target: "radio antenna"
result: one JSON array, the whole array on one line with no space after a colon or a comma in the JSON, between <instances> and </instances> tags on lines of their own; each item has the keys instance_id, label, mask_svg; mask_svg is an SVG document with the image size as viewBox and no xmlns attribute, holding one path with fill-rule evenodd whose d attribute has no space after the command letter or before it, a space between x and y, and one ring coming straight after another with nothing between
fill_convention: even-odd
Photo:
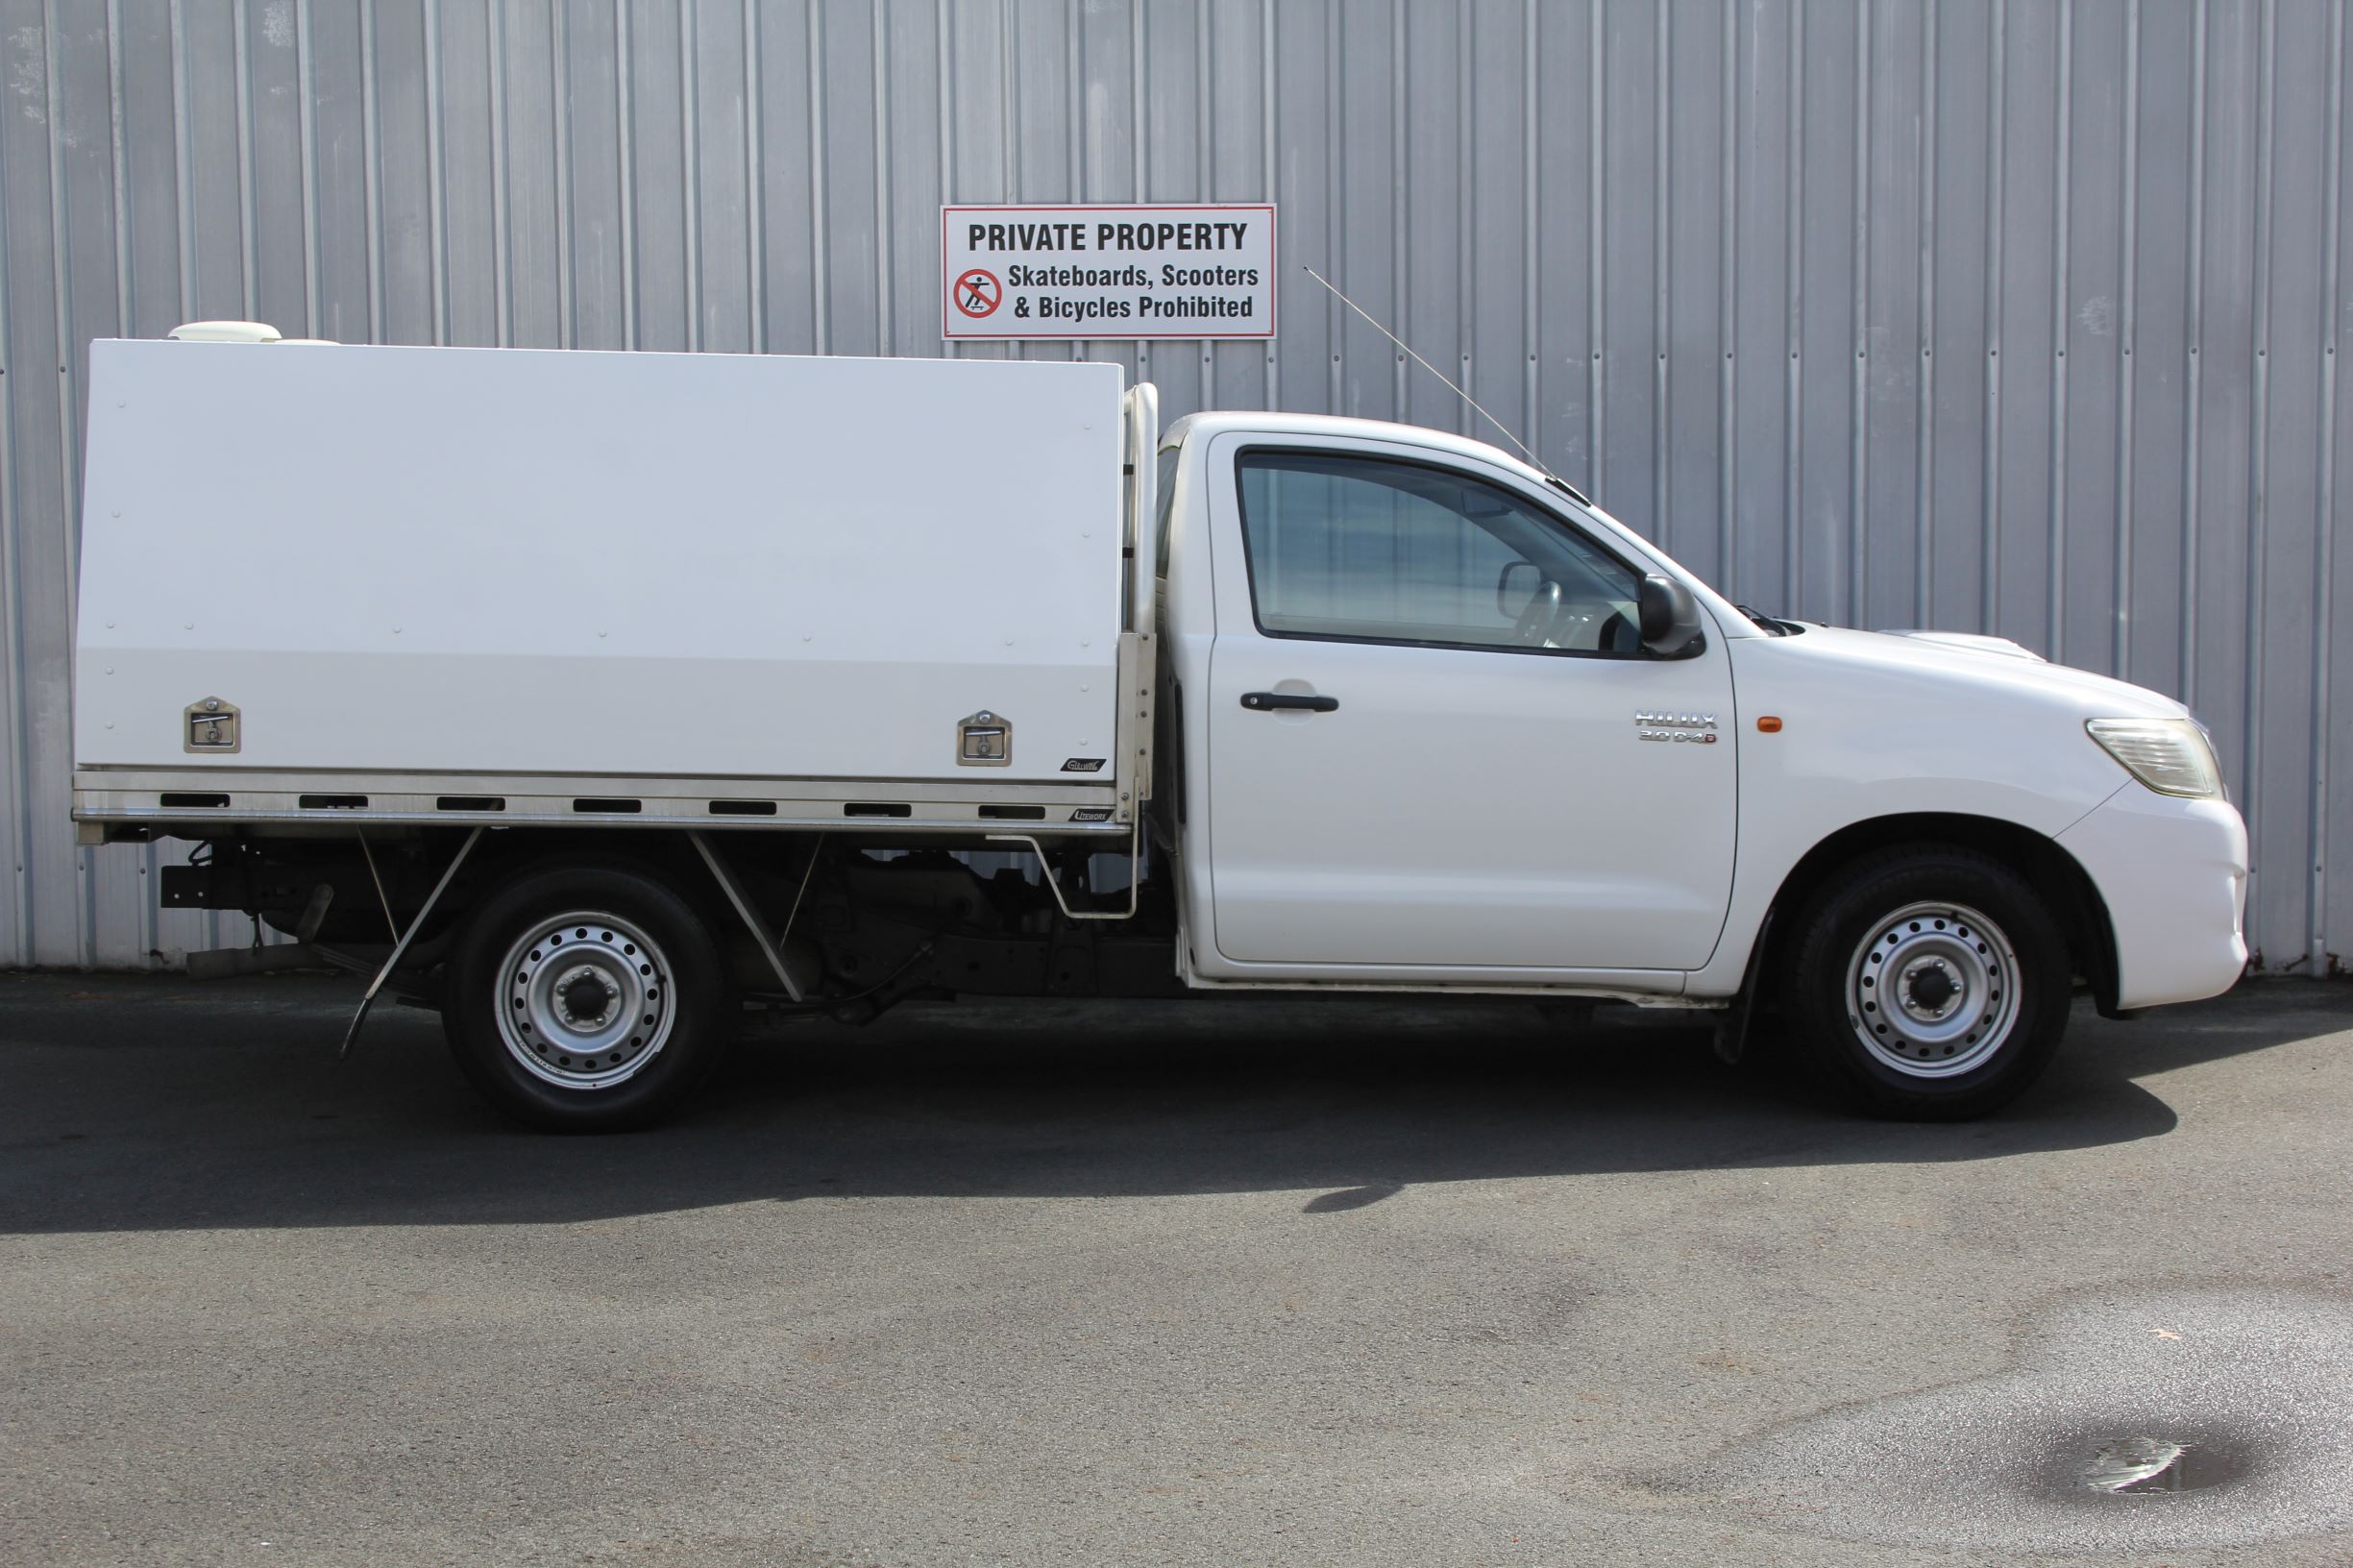
<instances>
[{"instance_id":1,"label":"radio antenna","mask_svg":"<svg viewBox=\"0 0 2353 1568\"><path fill-rule=\"evenodd\" d=\"M1302 268L1351 310L1363 319L1385 337L1453 391L1522 452L1547 480L1566 491L1581 502L1590 504L1581 492L1555 474L1530 447L1458 383L1446 376L1311 266Z\"/></svg>"}]
</instances>

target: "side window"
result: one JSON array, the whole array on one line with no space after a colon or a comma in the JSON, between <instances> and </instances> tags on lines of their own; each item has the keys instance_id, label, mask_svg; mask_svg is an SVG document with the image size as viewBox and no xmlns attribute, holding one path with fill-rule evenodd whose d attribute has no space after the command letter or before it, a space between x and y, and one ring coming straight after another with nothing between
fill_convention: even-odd
<instances>
[{"instance_id":1,"label":"side window","mask_svg":"<svg viewBox=\"0 0 2353 1568\"><path fill-rule=\"evenodd\" d=\"M1638 651L1637 574L1561 524L1495 486L1451 471L1385 459L1282 450L1245 452L1238 462L1241 510L1255 613L1262 630L1271 635L1629 656Z\"/></svg>"},{"instance_id":2,"label":"side window","mask_svg":"<svg viewBox=\"0 0 2353 1568\"><path fill-rule=\"evenodd\" d=\"M1182 448L1171 446L1161 451L1157 459L1156 518L1157 539L1155 570L1156 577L1166 578L1171 550L1170 524L1173 513L1174 482Z\"/></svg>"}]
</instances>

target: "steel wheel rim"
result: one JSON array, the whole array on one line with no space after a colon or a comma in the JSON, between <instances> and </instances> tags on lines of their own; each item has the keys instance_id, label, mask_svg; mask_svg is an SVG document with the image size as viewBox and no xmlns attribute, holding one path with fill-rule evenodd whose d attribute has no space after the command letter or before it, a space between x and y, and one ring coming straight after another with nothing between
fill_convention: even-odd
<instances>
[{"instance_id":1,"label":"steel wheel rim","mask_svg":"<svg viewBox=\"0 0 2353 1568\"><path fill-rule=\"evenodd\" d=\"M668 962L660 949L637 925L605 913L577 911L538 921L507 951L495 996L501 1037L514 1062L539 1080L567 1090L601 1090L628 1081L650 1065L670 1037L674 1017Z\"/></svg>"},{"instance_id":2,"label":"steel wheel rim","mask_svg":"<svg viewBox=\"0 0 2353 1568\"><path fill-rule=\"evenodd\" d=\"M1844 998L1855 1036L1875 1062L1907 1077L1936 1079L1961 1075L1981 1066L2008 1040L2020 1017L2020 979L2015 948L1998 924L1973 909L1946 902L1918 902L1888 913L1869 928L1850 959Z\"/></svg>"}]
</instances>

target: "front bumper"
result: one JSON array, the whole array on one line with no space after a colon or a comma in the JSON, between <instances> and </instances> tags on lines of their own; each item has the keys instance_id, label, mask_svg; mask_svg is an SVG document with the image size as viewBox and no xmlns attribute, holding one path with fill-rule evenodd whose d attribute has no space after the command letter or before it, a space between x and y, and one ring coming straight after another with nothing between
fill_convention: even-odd
<instances>
[{"instance_id":1,"label":"front bumper","mask_svg":"<svg viewBox=\"0 0 2353 1568\"><path fill-rule=\"evenodd\" d=\"M2057 838L2089 874L2106 906L2114 938L2117 965L2117 1007L2126 1010L2208 997L2228 990L2244 969L2247 958L2243 922L2248 865L2247 834L2240 813L2225 800L2168 797L2133 781Z\"/></svg>"}]
</instances>

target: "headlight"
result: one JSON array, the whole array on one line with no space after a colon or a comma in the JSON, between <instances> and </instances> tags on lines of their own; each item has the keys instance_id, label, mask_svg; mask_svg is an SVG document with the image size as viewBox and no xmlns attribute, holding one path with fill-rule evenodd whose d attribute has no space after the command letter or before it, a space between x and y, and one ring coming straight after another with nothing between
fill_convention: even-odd
<instances>
[{"instance_id":1,"label":"headlight","mask_svg":"<svg viewBox=\"0 0 2353 1568\"><path fill-rule=\"evenodd\" d=\"M2163 795L2189 797L2212 797L2221 794L2219 769L2212 748L2199 725L2190 719L2094 719L2085 725L2092 738L2144 785Z\"/></svg>"}]
</instances>

